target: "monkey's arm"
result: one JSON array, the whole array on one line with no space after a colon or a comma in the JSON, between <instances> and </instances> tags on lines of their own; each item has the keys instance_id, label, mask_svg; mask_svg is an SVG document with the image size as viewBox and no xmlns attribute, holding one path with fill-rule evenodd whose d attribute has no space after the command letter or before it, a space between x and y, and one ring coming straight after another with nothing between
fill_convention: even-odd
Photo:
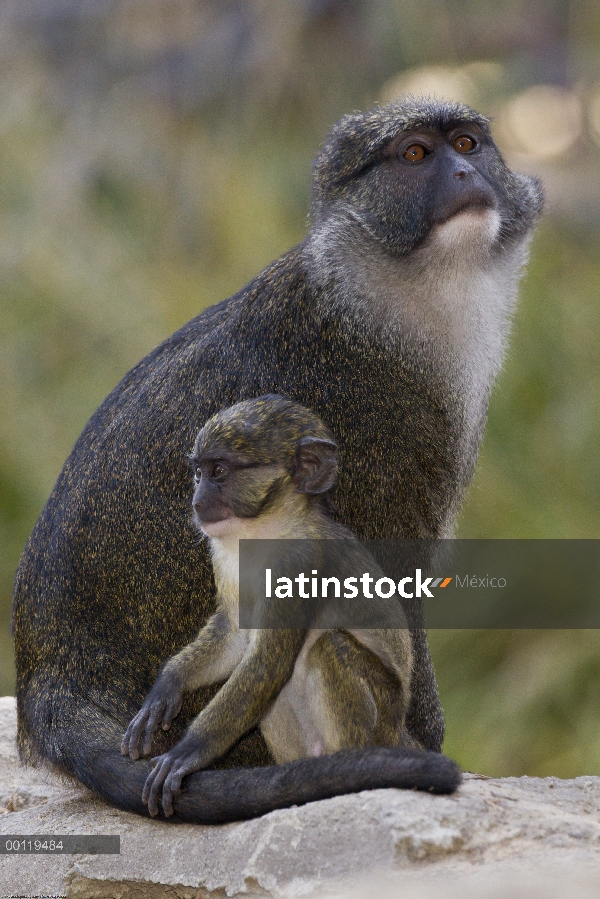
<instances>
[{"instance_id":1,"label":"monkey's arm","mask_svg":"<svg viewBox=\"0 0 600 899\"><path fill-rule=\"evenodd\" d=\"M195 640L166 662L137 715L132 719L122 740L121 752L135 760L139 758L139 744L143 734L142 755L149 755L154 735L159 724L167 731L181 709L184 694L204 685L227 678L242 658L245 638L239 631L233 631L225 610L220 610L209 619Z\"/></svg>"},{"instance_id":2,"label":"monkey's arm","mask_svg":"<svg viewBox=\"0 0 600 899\"><path fill-rule=\"evenodd\" d=\"M307 634L300 630L271 630L253 631L253 639L247 653L223 687L201 713L192 721L183 737L173 749L153 760L154 767L146 780L142 797L153 817L158 813L158 798L162 789L162 806L166 817L173 813L173 795L179 794L183 777L206 766L222 755L262 718L269 706L292 675L296 659Z\"/></svg>"}]
</instances>

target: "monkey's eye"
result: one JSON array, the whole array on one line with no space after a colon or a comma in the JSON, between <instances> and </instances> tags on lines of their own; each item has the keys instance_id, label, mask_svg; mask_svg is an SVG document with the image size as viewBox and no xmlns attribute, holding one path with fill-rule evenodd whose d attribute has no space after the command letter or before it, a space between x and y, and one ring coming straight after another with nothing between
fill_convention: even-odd
<instances>
[{"instance_id":1,"label":"monkey's eye","mask_svg":"<svg viewBox=\"0 0 600 899\"><path fill-rule=\"evenodd\" d=\"M217 462L213 467L211 474L212 478L216 480L220 480L224 478L227 473L226 467L220 463Z\"/></svg>"},{"instance_id":2,"label":"monkey's eye","mask_svg":"<svg viewBox=\"0 0 600 899\"><path fill-rule=\"evenodd\" d=\"M194 470L194 477L196 481L200 481L202 477L202 471L199 465Z\"/></svg>"},{"instance_id":3,"label":"monkey's eye","mask_svg":"<svg viewBox=\"0 0 600 899\"><path fill-rule=\"evenodd\" d=\"M423 145L415 143L407 147L403 154L403 158L408 161L414 163L420 162L424 159L428 152Z\"/></svg>"},{"instance_id":4,"label":"monkey's eye","mask_svg":"<svg viewBox=\"0 0 600 899\"><path fill-rule=\"evenodd\" d=\"M466 135L459 135L453 142L453 147L457 152L462 153L468 153L476 147L476 142L470 136Z\"/></svg>"}]
</instances>

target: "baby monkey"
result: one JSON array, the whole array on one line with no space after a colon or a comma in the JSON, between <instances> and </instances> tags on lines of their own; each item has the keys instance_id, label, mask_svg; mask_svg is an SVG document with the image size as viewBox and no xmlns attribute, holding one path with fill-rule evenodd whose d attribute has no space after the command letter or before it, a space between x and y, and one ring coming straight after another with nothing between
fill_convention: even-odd
<instances>
[{"instance_id":1,"label":"baby monkey","mask_svg":"<svg viewBox=\"0 0 600 899\"><path fill-rule=\"evenodd\" d=\"M257 724L277 764L311 756L328 755L340 750L382 746L420 748L404 728L409 701L412 659L411 640L399 602L395 607L397 627L349 629L317 627L239 629L239 539L341 540L348 546L355 572L380 570L349 530L332 519L328 496L337 476L337 446L322 420L305 407L280 396L270 395L240 402L214 416L200 429L191 458L194 474L193 523L209 539L217 592L217 610L193 641L165 663L143 706L128 726L120 751L134 759L149 754L157 727L167 730L181 709L184 694L207 684L224 681L222 688L189 725L182 739L169 751L154 759L142 795L151 815L157 815L159 797L166 817L173 814L173 797L181 791L182 778L211 764Z\"/></svg>"}]
</instances>

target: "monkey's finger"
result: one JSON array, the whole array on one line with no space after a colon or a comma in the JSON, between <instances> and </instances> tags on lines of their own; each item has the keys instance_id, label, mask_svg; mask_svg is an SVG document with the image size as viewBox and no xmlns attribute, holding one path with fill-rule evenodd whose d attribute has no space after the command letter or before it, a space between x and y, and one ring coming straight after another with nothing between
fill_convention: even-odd
<instances>
[{"instance_id":1,"label":"monkey's finger","mask_svg":"<svg viewBox=\"0 0 600 899\"><path fill-rule=\"evenodd\" d=\"M124 755L128 755L130 746L130 740L132 728L133 720L128 726L122 739L121 748L121 753Z\"/></svg>"},{"instance_id":2,"label":"monkey's finger","mask_svg":"<svg viewBox=\"0 0 600 899\"><path fill-rule=\"evenodd\" d=\"M128 727L122 742L121 751L123 755L129 755L133 760L137 760L139 756L138 748L141 732L146 722L147 717L147 713L143 707L131 722Z\"/></svg>"},{"instance_id":3,"label":"monkey's finger","mask_svg":"<svg viewBox=\"0 0 600 899\"><path fill-rule=\"evenodd\" d=\"M162 803L163 811L166 817L170 817L173 813L173 796L171 788L169 783L169 779L167 779L163 787L162 794Z\"/></svg>"},{"instance_id":4,"label":"monkey's finger","mask_svg":"<svg viewBox=\"0 0 600 899\"><path fill-rule=\"evenodd\" d=\"M170 727L173 719L178 715L180 711L182 706L182 702L180 701L173 704L168 704L162 720L162 726L164 730L168 730Z\"/></svg>"},{"instance_id":5,"label":"monkey's finger","mask_svg":"<svg viewBox=\"0 0 600 899\"><path fill-rule=\"evenodd\" d=\"M130 738L130 757L134 759L138 759L140 755L139 747L142 740L142 732L145 726L146 716L144 716L135 727Z\"/></svg>"},{"instance_id":6,"label":"monkey's finger","mask_svg":"<svg viewBox=\"0 0 600 899\"><path fill-rule=\"evenodd\" d=\"M159 722L163 718L164 703L156 703L151 708L150 713L145 727L142 752L143 755L148 755L150 752L153 739Z\"/></svg>"},{"instance_id":7,"label":"monkey's finger","mask_svg":"<svg viewBox=\"0 0 600 899\"><path fill-rule=\"evenodd\" d=\"M158 813L158 798L171 767L170 761L165 757L150 773L147 778L144 787L142 795L142 801L147 803L150 815L155 817Z\"/></svg>"},{"instance_id":8,"label":"monkey's finger","mask_svg":"<svg viewBox=\"0 0 600 899\"><path fill-rule=\"evenodd\" d=\"M150 792L154 778L156 773L156 769L152 769L148 775L144 784L142 795L142 801L147 805L149 801Z\"/></svg>"},{"instance_id":9,"label":"monkey's finger","mask_svg":"<svg viewBox=\"0 0 600 899\"><path fill-rule=\"evenodd\" d=\"M181 782L185 774L189 772L180 766L179 768L172 770L165 781L163 788L162 799L163 810L167 818L173 814L173 796L178 796L181 792Z\"/></svg>"}]
</instances>

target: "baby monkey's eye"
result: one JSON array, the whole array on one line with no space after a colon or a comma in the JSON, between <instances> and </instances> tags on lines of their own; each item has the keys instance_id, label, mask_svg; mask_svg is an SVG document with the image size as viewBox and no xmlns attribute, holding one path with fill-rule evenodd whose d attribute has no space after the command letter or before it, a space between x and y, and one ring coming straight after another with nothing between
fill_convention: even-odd
<instances>
[{"instance_id":1,"label":"baby monkey's eye","mask_svg":"<svg viewBox=\"0 0 600 899\"><path fill-rule=\"evenodd\" d=\"M404 159L410 162L419 162L423 160L427 154L427 150L423 145L415 143L408 146L403 155Z\"/></svg>"},{"instance_id":2,"label":"baby monkey's eye","mask_svg":"<svg viewBox=\"0 0 600 899\"><path fill-rule=\"evenodd\" d=\"M459 135L453 142L453 146L456 151L460 153L466 153L470 151L475 148L476 142L470 136L466 135Z\"/></svg>"},{"instance_id":3,"label":"baby monkey's eye","mask_svg":"<svg viewBox=\"0 0 600 899\"><path fill-rule=\"evenodd\" d=\"M201 469L198 465L194 470L194 477L197 481L201 480L202 476L202 471Z\"/></svg>"},{"instance_id":4,"label":"baby monkey's eye","mask_svg":"<svg viewBox=\"0 0 600 899\"><path fill-rule=\"evenodd\" d=\"M220 463L216 463L212 470L212 477L216 479L220 479L226 475L227 471L226 467Z\"/></svg>"}]
</instances>

